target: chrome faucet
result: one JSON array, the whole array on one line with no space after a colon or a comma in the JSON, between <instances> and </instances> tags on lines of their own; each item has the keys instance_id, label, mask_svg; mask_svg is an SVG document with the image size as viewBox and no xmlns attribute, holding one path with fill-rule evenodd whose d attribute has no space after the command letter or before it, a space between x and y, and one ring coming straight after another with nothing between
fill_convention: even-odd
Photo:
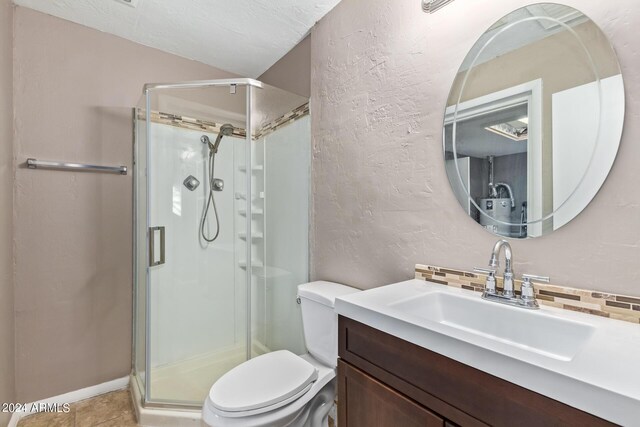
<instances>
[{"instance_id":1,"label":"chrome faucet","mask_svg":"<svg viewBox=\"0 0 640 427\"><path fill-rule=\"evenodd\" d=\"M489 263L489 266L497 270L499 266L499 260L500 254L503 248L505 253L505 267L503 283L503 291L502 295L505 297L510 298L514 297L513 275L512 264L512 250L510 244L505 240L499 240L494 246Z\"/></svg>"},{"instance_id":2,"label":"chrome faucet","mask_svg":"<svg viewBox=\"0 0 640 427\"><path fill-rule=\"evenodd\" d=\"M505 240L500 240L494 246L489 263L489 269L479 268L474 268L475 272L486 274L487 276L485 287L482 297L484 299L501 303L531 309L538 309L539 307L535 297L535 293L532 281L544 282L548 283L550 279L548 277L523 274L523 280L520 297L516 296L514 289L512 264L513 260L511 245ZM499 265L499 258L503 248L505 255L505 269L503 279L503 292L496 291L496 283L495 274Z\"/></svg>"}]
</instances>

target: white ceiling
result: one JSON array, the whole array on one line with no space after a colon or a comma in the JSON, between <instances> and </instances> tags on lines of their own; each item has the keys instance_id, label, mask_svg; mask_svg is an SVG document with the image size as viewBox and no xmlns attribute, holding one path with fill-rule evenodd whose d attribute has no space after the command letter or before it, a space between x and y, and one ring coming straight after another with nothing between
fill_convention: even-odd
<instances>
[{"instance_id":1,"label":"white ceiling","mask_svg":"<svg viewBox=\"0 0 640 427\"><path fill-rule=\"evenodd\" d=\"M131 40L138 43L202 62L247 77L256 78L269 68L305 37L313 25L335 6L341 0L132 0L138 7L132 7L116 0L13 0L17 4Z\"/></svg>"}]
</instances>

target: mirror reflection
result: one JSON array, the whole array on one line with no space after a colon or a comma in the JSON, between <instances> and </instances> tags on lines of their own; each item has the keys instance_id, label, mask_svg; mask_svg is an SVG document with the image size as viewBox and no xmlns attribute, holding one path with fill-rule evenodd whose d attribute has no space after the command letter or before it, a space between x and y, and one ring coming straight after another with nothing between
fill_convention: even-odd
<instances>
[{"instance_id":1,"label":"mirror reflection","mask_svg":"<svg viewBox=\"0 0 640 427\"><path fill-rule=\"evenodd\" d=\"M551 232L567 223L583 210L601 187L614 161L622 132L624 112L624 89L617 58L606 37L593 21L575 9L557 4L538 4L519 9L498 21L475 44L465 59L451 89L444 121L444 149L445 167L456 198L467 213L483 227L497 235L515 238L537 237Z\"/></svg>"}]
</instances>

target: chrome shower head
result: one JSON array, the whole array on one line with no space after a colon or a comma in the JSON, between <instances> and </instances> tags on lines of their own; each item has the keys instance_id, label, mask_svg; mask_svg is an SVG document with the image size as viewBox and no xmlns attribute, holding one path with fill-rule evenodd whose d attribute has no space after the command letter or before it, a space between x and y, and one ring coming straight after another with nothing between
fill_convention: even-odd
<instances>
[{"instance_id":1,"label":"chrome shower head","mask_svg":"<svg viewBox=\"0 0 640 427\"><path fill-rule=\"evenodd\" d=\"M223 137L224 136L231 136L233 133L234 129L235 129L233 125L229 124L223 124L221 127L215 142L213 145L213 149L214 153L217 153L218 148Z\"/></svg>"},{"instance_id":2,"label":"chrome shower head","mask_svg":"<svg viewBox=\"0 0 640 427\"><path fill-rule=\"evenodd\" d=\"M232 135L235 128L233 125L229 124L223 124L220 129L220 133L225 136L230 136Z\"/></svg>"},{"instance_id":3,"label":"chrome shower head","mask_svg":"<svg viewBox=\"0 0 640 427\"><path fill-rule=\"evenodd\" d=\"M214 143L211 142L208 136L204 135L201 138L201 143L208 144L209 148L213 153L217 153L219 146L223 136L231 136L236 128L232 124L223 124L220 128L218 135Z\"/></svg>"}]
</instances>

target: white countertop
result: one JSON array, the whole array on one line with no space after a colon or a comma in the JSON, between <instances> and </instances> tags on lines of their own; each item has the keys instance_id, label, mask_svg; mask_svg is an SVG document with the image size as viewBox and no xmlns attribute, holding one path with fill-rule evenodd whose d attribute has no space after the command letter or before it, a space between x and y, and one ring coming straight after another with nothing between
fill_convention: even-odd
<instances>
[{"instance_id":1,"label":"white countertop","mask_svg":"<svg viewBox=\"0 0 640 427\"><path fill-rule=\"evenodd\" d=\"M362 323L485 372L612 422L626 426L640 426L640 325L546 306L542 306L540 310L530 311L532 320L554 317L591 325L594 331L570 360L564 360L487 338L468 331L394 308L394 303L432 293L443 293L468 298L476 298L483 304L500 304L482 300L479 293L416 279L364 291L337 298L335 308L338 314ZM522 333L527 333L527 324L522 324ZM526 310L522 308L508 308L514 310Z\"/></svg>"}]
</instances>

